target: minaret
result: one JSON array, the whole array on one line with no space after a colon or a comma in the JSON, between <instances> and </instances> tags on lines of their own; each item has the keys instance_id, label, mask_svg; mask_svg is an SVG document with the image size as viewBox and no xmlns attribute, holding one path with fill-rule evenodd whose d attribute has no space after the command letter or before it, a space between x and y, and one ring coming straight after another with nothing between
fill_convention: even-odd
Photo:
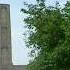
<instances>
[{"instance_id":1,"label":"minaret","mask_svg":"<svg viewBox=\"0 0 70 70\"><path fill-rule=\"evenodd\" d=\"M11 64L12 66L12 62L11 49L11 31L10 18L10 5L6 4L0 4L0 70L10 70Z\"/></svg>"}]
</instances>

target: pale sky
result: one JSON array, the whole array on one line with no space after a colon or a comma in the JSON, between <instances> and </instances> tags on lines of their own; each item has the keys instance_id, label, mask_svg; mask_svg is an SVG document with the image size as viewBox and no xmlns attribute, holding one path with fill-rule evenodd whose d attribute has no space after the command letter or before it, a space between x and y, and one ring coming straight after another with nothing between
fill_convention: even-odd
<instances>
[{"instance_id":1,"label":"pale sky","mask_svg":"<svg viewBox=\"0 0 70 70\"><path fill-rule=\"evenodd\" d=\"M23 15L21 11L20 13L21 8L24 8L24 4L22 3L26 2L31 3L35 3L35 0L0 0L0 4L10 4L10 11L11 17L10 15L11 19L11 29L12 43L12 58L13 64L18 65L24 65L28 64L30 58L28 56L29 49L27 49L24 42L24 38L23 34L25 30L24 25L23 18L25 17L24 13ZM64 5L67 0L47 0L48 5L52 5L55 3L53 2L59 1L62 6L63 3Z\"/></svg>"}]
</instances>

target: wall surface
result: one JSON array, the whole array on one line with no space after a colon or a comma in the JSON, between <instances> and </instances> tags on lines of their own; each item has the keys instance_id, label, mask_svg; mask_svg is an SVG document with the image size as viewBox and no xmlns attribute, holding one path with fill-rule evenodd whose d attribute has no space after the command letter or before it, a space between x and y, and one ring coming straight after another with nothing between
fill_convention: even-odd
<instances>
[{"instance_id":1,"label":"wall surface","mask_svg":"<svg viewBox=\"0 0 70 70\"><path fill-rule=\"evenodd\" d=\"M11 68L12 63L11 50L11 32L10 19L10 6L7 4L0 4L0 70L10 70Z\"/></svg>"},{"instance_id":2,"label":"wall surface","mask_svg":"<svg viewBox=\"0 0 70 70\"><path fill-rule=\"evenodd\" d=\"M13 68L13 70L27 70L27 66L25 65L14 65Z\"/></svg>"}]
</instances>

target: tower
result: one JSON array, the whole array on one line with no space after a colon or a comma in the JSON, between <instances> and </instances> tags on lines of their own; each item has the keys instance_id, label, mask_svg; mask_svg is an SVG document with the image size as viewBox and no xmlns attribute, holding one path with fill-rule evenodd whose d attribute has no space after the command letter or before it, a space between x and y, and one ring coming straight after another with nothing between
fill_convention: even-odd
<instances>
[{"instance_id":1,"label":"tower","mask_svg":"<svg viewBox=\"0 0 70 70\"><path fill-rule=\"evenodd\" d=\"M11 47L11 31L10 18L10 5L6 4L0 4L0 70L27 70L27 66L25 65L12 65L12 60Z\"/></svg>"},{"instance_id":2,"label":"tower","mask_svg":"<svg viewBox=\"0 0 70 70\"><path fill-rule=\"evenodd\" d=\"M12 64L11 50L11 32L10 19L10 5L6 4L0 4L0 70L10 70L10 68Z\"/></svg>"}]
</instances>

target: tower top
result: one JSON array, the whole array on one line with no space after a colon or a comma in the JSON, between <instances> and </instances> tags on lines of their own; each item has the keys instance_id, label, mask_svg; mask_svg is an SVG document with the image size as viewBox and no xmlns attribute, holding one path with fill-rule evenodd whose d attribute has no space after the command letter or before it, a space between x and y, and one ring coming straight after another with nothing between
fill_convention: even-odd
<instances>
[{"instance_id":1,"label":"tower top","mask_svg":"<svg viewBox=\"0 0 70 70\"><path fill-rule=\"evenodd\" d=\"M0 4L0 8L3 8L1 9L6 8L10 8L10 4Z\"/></svg>"},{"instance_id":2,"label":"tower top","mask_svg":"<svg viewBox=\"0 0 70 70\"><path fill-rule=\"evenodd\" d=\"M10 5L8 4L0 4L0 25L2 26L6 26L10 25Z\"/></svg>"},{"instance_id":3,"label":"tower top","mask_svg":"<svg viewBox=\"0 0 70 70\"><path fill-rule=\"evenodd\" d=\"M0 4L0 6L10 6L10 4Z\"/></svg>"}]
</instances>

